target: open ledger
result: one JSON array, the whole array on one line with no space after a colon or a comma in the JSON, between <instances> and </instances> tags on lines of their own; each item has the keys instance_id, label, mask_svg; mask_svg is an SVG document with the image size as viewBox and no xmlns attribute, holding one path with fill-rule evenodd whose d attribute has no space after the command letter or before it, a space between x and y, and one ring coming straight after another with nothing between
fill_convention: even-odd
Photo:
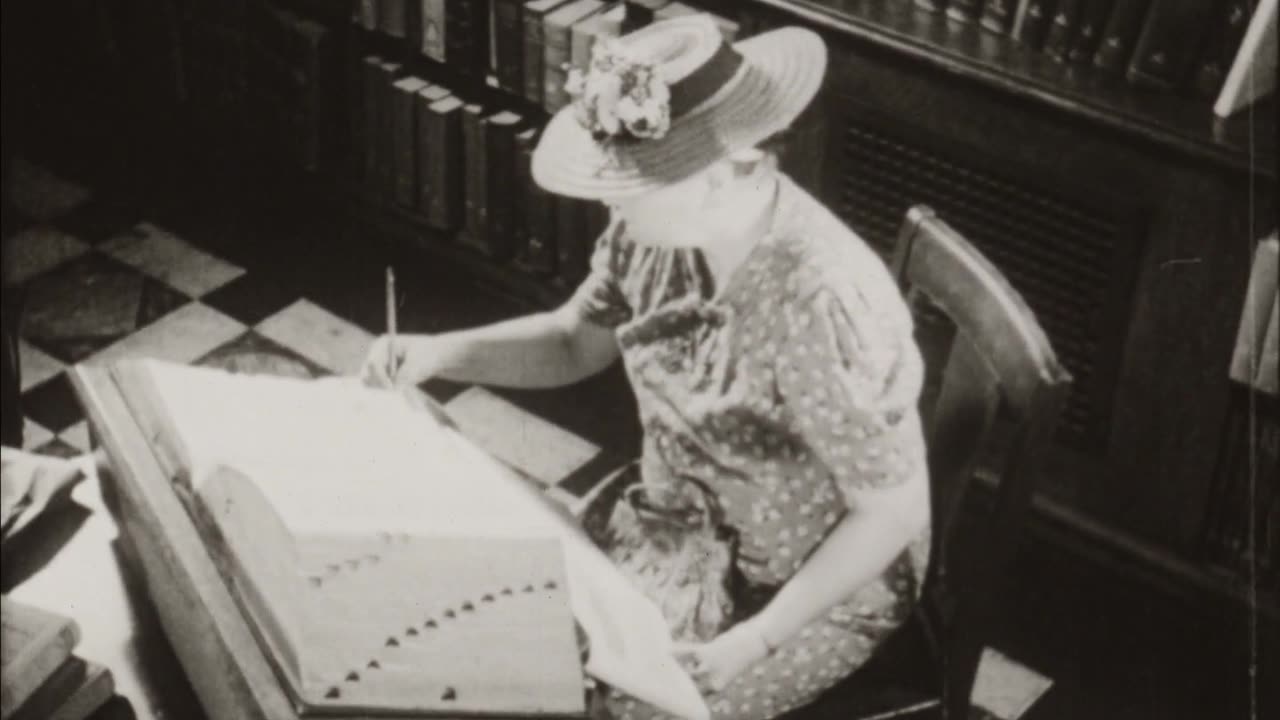
<instances>
[{"instance_id":1,"label":"open ledger","mask_svg":"<svg viewBox=\"0 0 1280 720\"><path fill-rule=\"evenodd\" d=\"M243 375L139 359L120 363L113 369L153 446L176 470L175 487L204 536L213 557L300 713L429 715L441 712L512 714L580 714L584 711L583 672L682 718L705 719L710 713L691 679L671 656L671 640L659 610L624 578L563 509L440 420L400 393L365 388L350 379L305 380ZM586 662L580 656L575 622L587 640Z\"/></svg>"}]
</instances>

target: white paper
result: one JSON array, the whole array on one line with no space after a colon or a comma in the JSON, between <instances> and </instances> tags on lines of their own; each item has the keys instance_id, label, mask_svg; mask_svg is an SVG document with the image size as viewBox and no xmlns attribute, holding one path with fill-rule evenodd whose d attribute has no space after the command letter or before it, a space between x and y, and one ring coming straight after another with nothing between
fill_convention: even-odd
<instances>
[{"instance_id":1,"label":"white paper","mask_svg":"<svg viewBox=\"0 0 1280 720\"><path fill-rule=\"evenodd\" d=\"M538 492L462 436L392 391L368 389L349 379L312 381L231 374L216 370L145 361L168 418L185 449L194 490L219 463L252 477L292 534L402 533L424 536L513 537L559 537L565 550L572 611L591 641L587 672L612 686L679 716L700 720L711 715L694 683L672 657L670 636L659 610L629 583L579 529Z\"/></svg>"}]
</instances>

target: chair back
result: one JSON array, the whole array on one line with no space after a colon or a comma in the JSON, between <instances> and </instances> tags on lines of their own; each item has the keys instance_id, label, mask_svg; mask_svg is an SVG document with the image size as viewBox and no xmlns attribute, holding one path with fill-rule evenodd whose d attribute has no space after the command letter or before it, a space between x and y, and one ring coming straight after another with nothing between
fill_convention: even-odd
<instances>
[{"instance_id":1,"label":"chair back","mask_svg":"<svg viewBox=\"0 0 1280 720\"><path fill-rule=\"evenodd\" d=\"M971 612L985 605L1011 561L1031 498L1033 482L1050 443L1071 379L1057 358L1035 315L1005 277L968 241L924 205L910 208L899 234L892 263L893 272L912 306L926 300L923 315L944 316L952 327L934 348L921 338L927 361L942 372L933 374L920 408L926 424L934 519L933 553L922 605L925 623L945 661L952 653L945 646L955 638L948 625L966 625L968 637L977 637L983 624ZM965 561L957 568L954 561L961 507L978 468L993 470L996 484L993 516L981 525L978 539L967 537ZM972 662L976 673L977 657L951 658L952 662ZM950 691L967 695L970 687L953 687ZM961 655L980 653L980 646L962 651Z\"/></svg>"}]
</instances>

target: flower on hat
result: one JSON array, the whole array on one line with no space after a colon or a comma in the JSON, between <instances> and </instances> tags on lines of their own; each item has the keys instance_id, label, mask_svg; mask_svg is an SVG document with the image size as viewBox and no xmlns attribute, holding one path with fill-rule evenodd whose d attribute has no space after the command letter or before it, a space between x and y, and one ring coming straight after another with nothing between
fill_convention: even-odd
<instances>
[{"instance_id":1,"label":"flower on hat","mask_svg":"<svg viewBox=\"0 0 1280 720\"><path fill-rule=\"evenodd\" d=\"M591 60L585 73L580 69L571 69L564 88L573 100L573 112L579 123L590 132L597 142L657 139L663 137L670 127L670 90L653 65L635 58L622 43L614 39L601 39L593 47Z\"/></svg>"}]
</instances>

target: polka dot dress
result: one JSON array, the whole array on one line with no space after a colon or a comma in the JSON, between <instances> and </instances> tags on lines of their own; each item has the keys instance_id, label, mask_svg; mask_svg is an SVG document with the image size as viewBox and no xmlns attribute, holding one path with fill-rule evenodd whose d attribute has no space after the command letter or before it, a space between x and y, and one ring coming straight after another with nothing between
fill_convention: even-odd
<instances>
[{"instance_id":1,"label":"polka dot dress","mask_svg":"<svg viewBox=\"0 0 1280 720\"><path fill-rule=\"evenodd\" d=\"M573 301L587 319L615 330L646 433L640 467L644 484L678 493L685 478L695 477L715 492L729 524L738 532L738 568L749 583L773 587L785 583L865 491L900 483L910 474L924 471L925 454L916 406L924 374L908 310L882 261L830 212L787 178L781 176L771 229L722 287L717 288L700 250L641 245L630 240L618 220L598 240L590 272ZM927 530L879 577L782 644L774 654L746 669L724 690L706 698L715 718L770 718L807 703L859 667L910 612L926 568L929 538ZM661 711L614 691L603 702L613 718L636 720L663 717Z\"/></svg>"}]
</instances>

